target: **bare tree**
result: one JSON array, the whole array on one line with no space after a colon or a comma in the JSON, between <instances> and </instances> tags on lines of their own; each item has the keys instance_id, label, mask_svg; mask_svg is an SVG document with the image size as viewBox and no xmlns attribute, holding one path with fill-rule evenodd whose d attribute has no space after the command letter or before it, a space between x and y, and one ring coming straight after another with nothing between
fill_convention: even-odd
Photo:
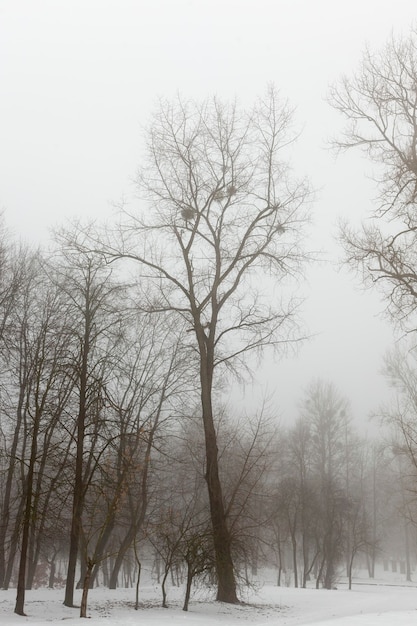
<instances>
[{"instance_id":1,"label":"bare tree","mask_svg":"<svg viewBox=\"0 0 417 626\"><path fill-rule=\"evenodd\" d=\"M109 588L116 588L120 569L127 552L144 524L149 500L149 485L151 470L151 458L159 438L164 436L168 423L177 414L178 402L185 406L184 398L191 386L187 372L188 364L187 353L181 348L181 331L164 317L136 315L136 324L132 316L130 328L125 331L124 347L120 355L120 361L113 371L113 379L106 388L106 400L112 416L114 439L111 449L114 457L114 470L116 483L124 490L123 506L119 514L118 507L113 507L113 515L107 516L108 528L101 536L103 550L117 521L117 536L113 539L112 549L116 554L109 581ZM93 570L92 581L95 574Z\"/></svg>"},{"instance_id":2,"label":"bare tree","mask_svg":"<svg viewBox=\"0 0 417 626\"><path fill-rule=\"evenodd\" d=\"M214 563L214 556L212 536L207 506L207 496L204 488L204 478L201 468L201 450L199 432L195 433L194 424L186 424L185 419L182 428L178 429L175 438L165 445L166 449L162 455L157 482L154 509L148 521L147 536L163 566L163 573L161 582L162 598L162 606L167 608L167 593L166 586L169 573L173 576L174 567L178 573L184 564L186 565L186 590L183 608L187 612L191 593L192 582L197 577L213 571Z\"/></svg>"},{"instance_id":3,"label":"bare tree","mask_svg":"<svg viewBox=\"0 0 417 626\"><path fill-rule=\"evenodd\" d=\"M392 457L391 470L395 478L395 486L391 498L391 504L396 508L396 518L401 521L402 533L401 542L404 547L407 580L411 580L410 547L410 528L417 525L416 494L417 468L417 396L416 392L417 376L416 355L415 346L407 350L398 348L387 355L385 361L385 372L395 392L392 403L387 405L380 410L380 417L389 426L391 435L390 446Z\"/></svg>"},{"instance_id":4,"label":"bare tree","mask_svg":"<svg viewBox=\"0 0 417 626\"><path fill-rule=\"evenodd\" d=\"M407 327L417 305L417 215L416 211L417 187L417 30L414 26L407 38L397 40L394 36L380 52L366 50L359 71L351 78L344 78L331 89L330 102L348 121L345 135L335 143L343 149L360 148L376 166L376 180L378 187L377 206L367 221L358 232L347 225L342 227L341 240L346 252L346 262L354 268L361 270L366 283L379 286L386 297L388 310L395 321Z\"/></svg>"},{"instance_id":5,"label":"bare tree","mask_svg":"<svg viewBox=\"0 0 417 626\"><path fill-rule=\"evenodd\" d=\"M22 528L16 605L15 612L23 616L25 589L33 577L36 565L44 520L41 511L41 482L46 493L48 480L45 471L47 455L53 453L51 442L55 431L62 415L71 389L62 367L68 356L68 344L60 295L56 288L48 281L42 269L42 263L39 255L32 258L32 280L20 330L19 345L24 355L24 366L22 374L25 379L25 396L22 410L28 445L22 460L23 496ZM32 567L27 581L28 562Z\"/></svg>"},{"instance_id":6,"label":"bare tree","mask_svg":"<svg viewBox=\"0 0 417 626\"><path fill-rule=\"evenodd\" d=\"M312 463L312 467L317 478L320 497L320 510L322 530L321 545L321 562L317 582L321 579L325 588L332 588L336 571L336 567L341 557L343 530L348 507L348 498L344 487L345 453L345 443L346 429L349 422L347 413L348 405L347 400L341 396L332 384L318 380L311 385L307 392L302 414L310 423Z\"/></svg>"},{"instance_id":7,"label":"bare tree","mask_svg":"<svg viewBox=\"0 0 417 626\"><path fill-rule=\"evenodd\" d=\"M320 514L320 499L319 482L312 471L314 442L312 432L312 426L309 419L305 416L298 419L288 434L287 443L287 471L294 479L294 491L299 501L299 519L298 523L299 529L303 567L302 582L302 587L306 588L307 582L320 554L320 543L319 538L322 521Z\"/></svg>"},{"instance_id":8,"label":"bare tree","mask_svg":"<svg viewBox=\"0 0 417 626\"><path fill-rule=\"evenodd\" d=\"M55 256L51 261L51 275L59 287L68 304L67 311L67 323L70 329L72 352L67 364L68 375L72 377L74 382L73 405L76 415L74 433L75 458L72 491L73 501L69 547L69 555L64 605L73 607L73 595L85 497L92 474L97 466L99 453L96 449L99 441L106 446L101 437L105 387L111 372L111 355L117 345L120 336L123 316L123 302L124 286L112 278L112 269L106 266L101 256L83 251L81 234L74 230L62 230L57 236L59 246Z\"/></svg>"},{"instance_id":9,"label":"bare tree","mask_svg":"<svg viewBox=\"0 0 417 626\"><path fill-rule=\"evenodd\" d=\"M22 435L23 424L22 405L26 390L25 363L25 356L22 349L25 344L19 343L20 331L24 322L25 300L28 291L33 281L33 260L36 254L27 248L14 246L8 239L1 220L0 245L0 356L2 367L0 382L2 394L2 412L6 419L2 425L2 435L4 439L5 453L2 463L2 486L0 500L0 586L7 588L13 564L14 552L13 546L17 544L17 534L13 533L12 538L8 537L13 515L13 487L19 455L18 451L25 439ZM20 372L20 380L16 381L16 372ZM11 549L7 549L8 542Z\"/></svg>"},{"instance_id":10,"label":"bare tree","mask_svg":"<svg viewBox=\"0 0 417 626\"><path fill-rule=\"evenodd\" d=\"M230 419L230 409L224 408L225 416L218 425L219 451L227 519L233 539L235 561L244 568L245 583L250 584L249 568L253 575L257 574L258 564L263 558L263 528L269 515L269 500L271 496L270 478L279 452L276 421L267 416L264 406L259 415L238 416L234 419Z\"/></svg>"},{"instance_id":11,"label":"bare tree","mask_svg":"<svg viewBox=\"0 0 417 626\"><path fill-rule=\"evenodd\" d=\"M291 129L292 112L271 89L266 99L258 102L250 112L240 111L235 105L227 106L214 99L199 104L180 100L173 104L162 102L147 133L148 164L138 175L138 186L149 202L138 213L129 215L125 210L118 241L100 248L109 260L123 257L137 263L143 284L147 285L141 305L148 310L173 312L188 324L190 344L195 348L200 388L202 424L205 436L206 476L212 522L218 582L217 600L237 603L235 579L231 550L231 536L226 520L219 466L213 397L214 388L220 384L225 367L241 373L245 354L269 346L287 345L289 341L298 339L293 324L298 302L289 296L291 283L307 258L302 246L303 229L308 217L306 207L309 191L306 182L292 180L285 156L287 147L295 138Z\"/></svg>"}]
</instances>

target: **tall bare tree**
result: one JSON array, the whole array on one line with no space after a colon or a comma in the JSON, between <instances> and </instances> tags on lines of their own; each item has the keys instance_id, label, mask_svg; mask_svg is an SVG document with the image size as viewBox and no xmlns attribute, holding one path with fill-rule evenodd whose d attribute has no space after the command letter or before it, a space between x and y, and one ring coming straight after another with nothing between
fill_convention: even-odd
<instances>
[{"instance_id":1,"label":"tall bare tree","mask_svg":"<svg viewBox=\"0 0 417 626\"><path fill-rule=\"evenodd\" d=\"M138 175L138 188L148 201L136 214L124 212L118 240L105 247L107 259L124 258L136 262L146 288L141 305L149 311L174 313L187 322L189 329L188 337L195 350L200 388L202 424L205 436L206 480L209 496L218 583L217 600L237 603L234 569L231 552L231 535L227 523L220 477L213 394L226 368L241 373L246 353L266 347L282 345L298 338L293 325L298 303L291 295L292 282L307 257L302 245L305 224L308 219L306 204L309 194L308 183L292 179L288 161L287 147L295 140L292 124L293 112L271 88L265 100L259 100L251 111L240 111L236 105L225 105L215 99L198 103L179 100L173 103L162 101L147 132L147 164Z\"/></svg>"}]
</instances>

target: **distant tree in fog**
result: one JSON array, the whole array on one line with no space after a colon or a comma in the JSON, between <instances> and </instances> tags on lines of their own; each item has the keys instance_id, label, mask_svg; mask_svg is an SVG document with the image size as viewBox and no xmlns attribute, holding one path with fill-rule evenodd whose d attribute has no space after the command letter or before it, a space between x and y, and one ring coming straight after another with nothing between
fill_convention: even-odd
<instances>
[{"instance_id":1,"label":"distant tree in fog","mask_svg":"<svg viewBox=\"0 0 417 626\"><path fill-rule=\"evenodd\" d=\"M337 571L345 553L348 531L348 523L353 497L357 497L352 468L353 464L349 444L351 432L347 400L341 396L333 385L319 380L313 383L307 390L300 409L300 417L288 431L282 454L281 470L275 496L275 508L280 535L289 537L295 587L300 583L299 571L301 562L302 574L302 586L305 587L312 573L316 575L316 584L330 589L335 582Z\"/></svg>"},{"instance_id":2,"label":"distant tree in fog","mask_svg":"<svg viewBox=\"0 0 417 626\"><path fill-rule=\"evenodd\" d=\"M414 543L410 538L411 529L417 527L417 500L416 496L417 468L417 366L415 346L412 344L407 350L405 346L395 348L386 355L384 372L393 389L393 397L391 402L387 401L379 410L379 416L388 429L386 436L386 444L391 454L391 460L390 467L394 484L391 490L390 499L390 506L394 508L396 513L395 517L401 521L400 528L400 542L405 546L402 551L405 555L407 580L411 580L411 554L415 552L412 548Z\"/></svg>"}]
</instances>

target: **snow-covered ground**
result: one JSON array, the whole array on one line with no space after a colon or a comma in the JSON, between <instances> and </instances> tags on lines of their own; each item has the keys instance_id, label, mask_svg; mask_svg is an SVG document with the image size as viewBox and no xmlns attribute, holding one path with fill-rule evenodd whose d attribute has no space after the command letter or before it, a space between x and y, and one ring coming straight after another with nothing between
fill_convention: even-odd
<instances>
[{"instance_id":1,"label":"snow-covered ground","mask_svg":"<svg viewBox=\"0 0 417 626\"><path fill-rule=\"evenodd\" d=\"M299 626L311 624L318 626L410 626L417 623L417 586L411 585L388 584L356 584L350 592L344 584L334 591L310 589L297 589L266 584L240 594L244 603L234 606L213 602L207 591L197 591L193 594L188 613L182 611L183 589L169 588L168 602L171 608L166 609L160 608L160 589L158 585L147 585L140 589L140 610L134 610L135 589L120 589L113 591L102 588L91 589L89 596L88 626L129 626L133 625L152 626L242 626L246 624L264 626ZM64 621L67 626L85 626L86 620L78 617L79 610L62 606L63 590L39 589L27 592L25 606L27 617L16 616L13 612L16 592L12 589L7 591L0 590L0 626L14 626L18 624L47 625ZM76 602L80 601L80 592L77 591Z\"/></svg>"}]
</instances>

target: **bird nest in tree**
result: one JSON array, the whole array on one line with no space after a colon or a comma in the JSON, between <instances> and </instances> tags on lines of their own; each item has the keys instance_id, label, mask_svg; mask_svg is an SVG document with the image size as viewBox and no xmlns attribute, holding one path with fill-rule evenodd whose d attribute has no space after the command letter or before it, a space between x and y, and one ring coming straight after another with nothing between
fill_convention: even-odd
<instances>
[{"instance_id":1,"label":"bird nest in tree","mask_svg":"<svg viewBox=\"0 0 417 626\"><path fill-rule=\"evenodd\" d=\"M189 221L195 219L196 211L191 207L184 207L181 212L181 215L185 221Z\"/></svg>"},{"instance_id":2,"label":"bird nest in tree","mask_svg":"<svg viewBox=\"0 0 417 626\"><path fill-rule=\"evenodd\" d=\"M213 196L214 200L219 201L225 200L231 197L236 194L237 190L237 188L232 184L231 184L225 189L220 189L215 192Z\"/></svg>"}]
</instances>

